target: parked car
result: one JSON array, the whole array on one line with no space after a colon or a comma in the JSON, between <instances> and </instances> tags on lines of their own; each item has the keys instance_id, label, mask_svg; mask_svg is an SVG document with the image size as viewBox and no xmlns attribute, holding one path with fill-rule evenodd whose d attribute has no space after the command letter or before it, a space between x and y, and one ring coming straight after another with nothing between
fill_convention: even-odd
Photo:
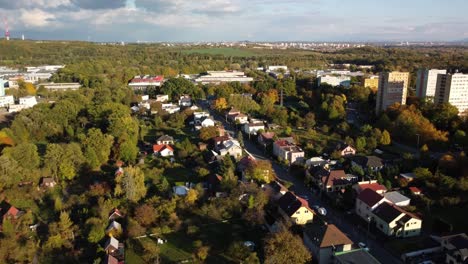
<instances>
[{"instance_id":1,"label":"parked car","mask_svg":"<svg viewBox=\"0 0 468 264\"><path fill-rule=\"evenodd\" d=\"M358 243L359 248L360 248L366 251L369 251L369 249L365 243L361 242Z\"/></svg>"}]
</instances>

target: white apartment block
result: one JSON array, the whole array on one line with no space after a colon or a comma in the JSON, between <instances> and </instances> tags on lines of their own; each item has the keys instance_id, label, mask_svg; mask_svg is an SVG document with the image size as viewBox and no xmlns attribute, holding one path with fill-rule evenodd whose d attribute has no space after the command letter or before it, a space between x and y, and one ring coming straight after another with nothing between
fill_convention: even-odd
<instances>
[{"instance_id":1,"label":"white apartment block","mask_svg":"<svg viewBox=\"0 0 468 264\"><path fill-rule=\"evenodd\" d=\"M379 76L379 85L377 94L376 107L376 112L377 114L386 109L390 106L395 103L399 103L402 105L406 104L407 93L409 78L409 72L382 72Z\"/></svg>"},{"instance_id":2,"label":"white apartment block","mask_svg":"<svg viewBox=\"0 0 468 264\"><path fill-rule=\"evenodd\" d=\"M55 91L74 90L78 90L81 86L81 84L79 83L55 83L51 82L53 83L42 83L37 86L39 87L43 86L46 89L50 91Z\"/></svg>"},{"instance_id":3,"label":"white apartment block","mask_svg":"<svg viewBox=\"0 0 468 264\"><path fill-rule=\"evenodd\" d=\"M442 74L438 75L436 88L435 103L440 104L445 103L449 103L453 105L458 108L459 115L466 115L468 108L468 74L454 73L456 74Z\"/></svg>"},{"instance_id":4,"label":"white apartment block","mask_svg":"<svg viewBox=\"0 0 468 264\"><path fill-rule=\"evenodd\" d=\"M417 73L416 88L416 93L417 97L421 98L428 97L435 97L437 80L438 74L446 74L447 72L446 70L432 69L419 69Z\"/></svg>"},{"instance_id":5,"label":"white apartment block","mask_svg":"<svg viewBox=\"0 0 468 264\"><path fill-rule=\"evenodd\" d=\"M207 84L214 83L214 84L226 82L236 82L245 83L252 82L253 78L245 76L244 72L234 71L209 71L208 70L207 75L200 75L197 79L196 77L195 82L203 84Z\"/></svg>"},{"instance_id":6,"label":"white apartment block","mask_svg":"<svg viewBox=\"0 0 468 264\"><path fill-rule=\"evenodd\" d=\"M351 77L347 76L342 76L344 75L338 76L328 75L324 75L319 77L318 78L318 86L319 86L324 83L326 83L333 86L342 86L347 88L350 86L351 82Z\"/></svg>"}]
</instances>

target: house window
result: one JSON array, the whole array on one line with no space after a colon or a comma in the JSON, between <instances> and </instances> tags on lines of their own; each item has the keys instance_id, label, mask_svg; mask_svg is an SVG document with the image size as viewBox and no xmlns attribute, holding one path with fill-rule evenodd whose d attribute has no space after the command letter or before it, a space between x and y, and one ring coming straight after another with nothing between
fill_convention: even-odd
<instances>
[{"instance_id":1,"label":"house window","mask_svg":"<svg viewBox=\"0 0 468 264\"><path fill-rule=\"evenodd\" d=\"M296 214L300 214L300 211L297 211Z\"/></svg>"}]
</instances>

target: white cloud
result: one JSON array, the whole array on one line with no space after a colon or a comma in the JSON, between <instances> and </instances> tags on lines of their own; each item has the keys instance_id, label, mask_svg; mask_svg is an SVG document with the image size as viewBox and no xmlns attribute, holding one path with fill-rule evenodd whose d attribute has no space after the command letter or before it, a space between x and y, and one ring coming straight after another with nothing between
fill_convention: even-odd
<instances>
[{"instance_id":1,"label":"white cloud","mask_svg":"<svg viewBox=\"0 0 468 264\"><path fill-rule=\"evenodd\" d=\"M25 9L21 9L19 18L22 23L23 24L27 27L42 27L49 26L56 19L55 15L36 8L36 9L27 10Z\"/></svg>"}]
</instances>

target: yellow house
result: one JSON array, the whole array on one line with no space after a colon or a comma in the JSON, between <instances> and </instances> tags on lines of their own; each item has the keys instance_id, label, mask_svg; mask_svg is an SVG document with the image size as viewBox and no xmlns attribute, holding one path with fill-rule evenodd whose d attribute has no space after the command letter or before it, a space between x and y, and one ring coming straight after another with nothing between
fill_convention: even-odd
<instances>
[{"instance_id":1,"label":"yellow house","mask_svg":"<svg viewBox=\"0 0 468 264\"><path fill-rule=\"evenodd\" d=\"M394 205L388 202L384 202L377 207L372 211L372 220L375 224L378 229L388 236L403 237L410 237L419 235L421 233L422 221L420 218L415 215L405 211L397 206Z\"/></svg>"},{"instance_id":2,"label":"yellow house","mask_svg":"<svg viewBox=\"0 0 468 264\"><path fill-rule=\"evenodd\" d=\"M278 201L279 207L279 211L285 220L290 221L295 224L304 225L312 222L314 215L313 210L309 208L307 201L297 196L291 192L286 192Z\"/></svg>"}]
</instances>

